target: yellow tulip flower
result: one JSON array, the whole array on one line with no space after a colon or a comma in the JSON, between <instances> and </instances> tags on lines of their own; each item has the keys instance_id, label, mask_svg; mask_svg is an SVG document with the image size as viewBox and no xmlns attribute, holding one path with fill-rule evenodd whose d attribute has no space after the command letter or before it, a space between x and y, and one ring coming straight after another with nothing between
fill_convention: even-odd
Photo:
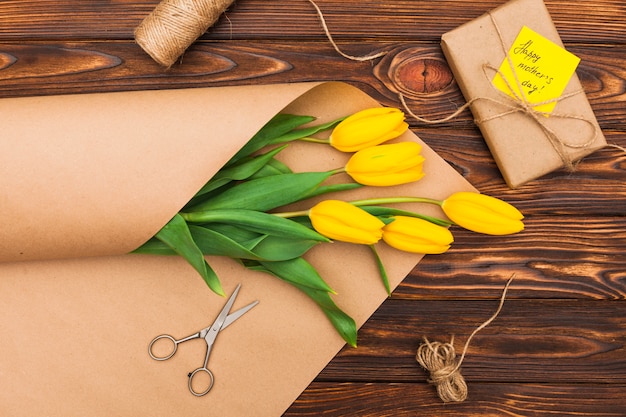
<instances>
[{"instance_id":1,"label":"yellow tulip flower","mask_svg":"<svg viewBox=\"0 0 626 417\"><path fill-rule=\"evenodd\" d=\"M439 254L447 251L450 247L454 240L452 233L446 228L432 223L426 220L419 218L404 216L395 216L394 221L386 225L383 229L383 241L394 248L407 252L426 254Z\"/></svg>"},{"instance_id":2,"label":"yellow tulip flower","mask_svg":"<svg viewBox=\"0 0 626 417\"><path fill-rule=\"evenodd\" d=\"M522 221L524 217L520 211L512 205L497 198L482 194L471 192L458 192L445 199L441 205L444 212L453 222L462 227L475 232L491 235L503 235L515 233L524 230L524 225Z\"/></svg>"},{"instance_id":3,"label":"yellow tulip flower","mask_svg":"<svg viewBox=\"0 0 626 417\"><path fill-rule=\"evenodd\" d=\"M360 150L353 155L345 166L345 171L358 183L371 186L389 186L403 184L420 180L424 175L423 169L424 158L420 155L421 146L414 142L401 142L397 143L375 146Z\"/></svg>"},{"instance_id":4,"label":"yellow tulip flower","mask_svg":"<svg viewBox=\"0 0 626 417\"><path fill-rule=\"evenodd\" d=\"M357 207L349 203L338 200L326 200L317 204L310 209L308 214L314 229L319 233L331 239L345 242L370 245L379 241L382 236L382 230L384 223L376 217Z\"/></svg>"},{"instance_id":5,"label":"yellow tulip flower","mask_svg":"<svg viewBox=\"0 0 626 417\"><path fill-rule=\"evenodd\" d=\"M404 133L408 129L408 125L404 120L404 113L398 109L380 107L382 108L372 108L360 111L346 118L335 127L329 138L329 143L335 148L344 152L354 152L368 147L377 145L397 137Z\"/></svg>"}]
</instances>

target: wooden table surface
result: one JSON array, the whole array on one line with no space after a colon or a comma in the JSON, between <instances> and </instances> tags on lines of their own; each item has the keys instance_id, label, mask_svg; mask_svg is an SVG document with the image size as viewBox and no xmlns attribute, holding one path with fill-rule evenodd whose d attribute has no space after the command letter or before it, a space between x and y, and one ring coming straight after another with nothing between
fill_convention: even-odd
<instances>
[{"instance_id":1,"label":"wooden table surface","mask_svg":"<svg viewBox=\"0 0 626 417\"><path fill-rule=\"evenodd\" d=\"M574 174L559 170L514 191L507 187L468 111L449 123L429 127L409 119L413 130L479 190L514 203L526 216L526 230L520 235L488 238L456 229L454 247L444 255L426 257L360 330L358 349L344 348L286 412L285 416L542 416L547 415L626 416L626 154L608 146L583 160ZM440 35L503 3L499 0L368 0L318 0L336 42L350 55L364 55L374 51L389 51L385 57L362 63L339 57L326 38L312 4L306 1L238 0L218 23L186 52L182 61L166 72L133 42L133 30L154 7L158 0L5 0L0 2L0 97L290 82L338 80L357 86L385 105L400 106L395 90L402 87L414 112L429 118L443 117L465 102L451 76L439 46ZM568 50L583 59L577 71L608 142L626 148L626 0L579 1L549 0L545 2ZM470 333L495 311L505 280L515 272L516 276L499 317L473 339L461 369L470 389L466 402L442 404L414 357L423 336L445 342L455 335L455 347L460 351Z\"/></svg>"}]
</instances>

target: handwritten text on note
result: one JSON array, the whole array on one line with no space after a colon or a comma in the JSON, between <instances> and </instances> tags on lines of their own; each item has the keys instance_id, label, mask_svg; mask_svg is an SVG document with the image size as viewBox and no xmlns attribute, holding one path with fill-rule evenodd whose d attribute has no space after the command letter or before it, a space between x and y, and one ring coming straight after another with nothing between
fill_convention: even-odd
<instances>
[{"instance_id":1,"label":"handwritten text on note","mask_svg":"<svg viewBox=\"0 0 626 417\"><path fill-rule=\"evenodd\" d=\"M578 57L528 28L524 26L510 48L509 53L510 61L505 58L493 80L493 84L500 90L513 97L523 97L530 103L545 103L533 107L537 110L547 113L552 112L556 104L555 100L546 104L546 101L554 100L561 96L580 61ZM512 94L511 89L516 93Z\"/></svg>"}]
</instances>

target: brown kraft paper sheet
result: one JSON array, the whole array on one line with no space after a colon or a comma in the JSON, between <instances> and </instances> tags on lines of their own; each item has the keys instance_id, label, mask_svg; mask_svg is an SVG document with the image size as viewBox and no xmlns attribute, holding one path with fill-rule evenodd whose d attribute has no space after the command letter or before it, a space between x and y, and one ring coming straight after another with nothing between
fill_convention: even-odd
<instances>
[{"instance_id":1,"label":"brown kraft paper sheet","mask_svg":"<svg viewBox=\"0 0 626 417\"><path fill-rule=\"evenodd\" d=\"M215 376L215 385L208 395L198 398L188 393L187 374L203 364L206 344L201 339L182 344L173 359L157 363L148 356L148 342L163 332L182 338L210 324L226 301L211 292L194 270L181 258L126 254L154 234L266 121L279 111L314 115L324 122L379 103L360 91L343 83L323 83L95 94L0 100L4 134L0 144L1 203L0 278L0 385L0 409L3 415L16 417L45 416L280 416L345 344L317 306L295 288L269 275L246 270L227 258L208 258L229 295L238 283L243 284L233 310L259 299L259 304L219 335L208 364ZM361 326L387 297L368 248L335 242L317 247L306 256L338 294L333 300ZM346 199L390 195L420 195L443 199L455 191L475 189L428 147L424 146L426 176L418 183L382 189L366 188L341 196ZM295 171L332 169L344 164L348 156L318 144L297 143L285 151L284 159ZM394 289L422 257L378 246ZM400 140L422 141L409 131ZM438 208L425 207L424 212L441 215Z\"/></svg>"},{"instance_id":2,"label":"brown kraft paper sheet","mask_svg":"<svg viewBox=\"0 0 626 417\"><path fill-rule=\"evenodd\" d=\"M494 102L506 102L510 99L494 88L491 82L496 72L486 72L482 69L485 64L498 68L505 58L505 54L524 25L563 48L562 42L546 7L542 0L512 0L486 14L442 35L441 46L466 101L471 102L471 110L476 120L491 119L478 125L505 180L512 189L564 166L563 161L540 126L529 115L519 112L500 117L493 117L509 109ZM573 115L573 118L543 117L545 125L556 133L560 141L575 145L586 144L580 148L564 146L563 150L571 161L576 161L607 145L578 77L574 73L562 96L578 91L582 92L557 103L554 114ZM499 29L503 39L500 39L495 24ZM574 119L585 118L589 123Z\"/></svg>"}]
</instances>

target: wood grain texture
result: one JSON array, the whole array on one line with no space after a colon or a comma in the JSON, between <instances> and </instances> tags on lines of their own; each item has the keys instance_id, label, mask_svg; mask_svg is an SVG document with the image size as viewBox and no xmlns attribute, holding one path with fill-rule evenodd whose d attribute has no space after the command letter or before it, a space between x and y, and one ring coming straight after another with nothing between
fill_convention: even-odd
<instances>
[{"instance_id":1,"label":"wood grain texture","mask_svg":"<svg viewBox=\"0 0 626 417\"><path fill-rule=\"evenodd\" d=\"M372 39L417 40L421 42L439 43L440 34L456 27L503 3L497 0L468 2L463 0L421 1L407 0L396 1L380 0L357 1L334 0L318 0L317 3L324 13L334 36L338 39L355 40ZM108 40L131 39L133 30L148 13L158 4L159 0L100 0L84 1L62 0L5 0L0 3L0 19L3 23L0 35L5 39L21 40L83 39L103 39ZM305 0L282 2L270 2L263 0L244 0L235 2L220 21L209 30L203 39L240 40L323 39L324 35L313 7ZM573 5L568 0L546 0L546 4L564 40L569 43L590 42L602 44L611 43L624 43L623 28L617 18L626 11L622 0L607 0ZM603 30L596 30L600 24Z\"/></svg>"},{"instance_id":2,"label":"wood grain texture","mask_svg":"<svg viewBox=\"0 0 626 417\"><path fill-rule=\"evenodd\" d=\"M63 91L83 93L90 92L220 85L226 84L274 83L286 79L292 82L337 79L355 84L367 89L387 104L398 104L398 93L404 94L410 107L416 114L431 119L444 118L465 102L450 74L439 46L394 45L385 43L359 43L359 50L350 53L364 55L371 52L388 51L388 55L378 63L349 61L337 55L327 42L306 43L306 53L302 53L302 44L297 42L279 45L254 42L220 43L198 43L189 48L181 60L182 64L166 71L153 61L133 42L102 43L98 42L6 43L0 38L0 97L42 94L59 94L58 83L64 83ZM626 61L626 47L617 49L600 46L576 46L569 49L584 60L577 71L603 129L623 129L623 119L626 100L626 70L615 63ZM468 112L447 124L456 127L473 125ZM429 63L427 79L416 80L414 76L424 59ZM26 78L31 89L23 91ZM142 67L142 72L138 74L135 69Z\"/></svg>"},{"instance_id":3,"label":"wood grain texture","mask_svg":"<svg viewBox=\"0 0 626 417\"><path fill-rule=\"evenodd\" d=\"M455 245L443 255L425 257L359 332L359 348L344 348L284 415L289 416L626 416L626 153L610 146L583 159L573 174L560 169L514 191L507 188L468 110L448 123L432 126L409 119L412 129L479 190L515 204L525 214L526 231L515 236L485 237L454 227ZM399 92L415 114L432 119L445 117L465 102L438 45L442 34L503 3L499 0L365 0L317 0L340 48L355 56L386 50L386 56L371 62L354 62L339 56L328 42L312 6L306 0L271 2L264 0L240 0L167 72L149 58L133 40L133 31L159 0L7 0L0 2L0 98L59 94L336 80L353 84L387 106L400 106ZM626 0L585 1L545 0L566 48L582 59L577 72L608 142L626 148ZM501 315L474 338L461 369L469 384L469 400L460 404L442 404L413 356L423 337L446 342L454 335L458 351L472 331L494 312L506 278L516 273Z\"/></svg>"},{"instance_id":4,"label":"wood grain texture","mask_svg":"<svg viewBox=\"0 0 626 417\"><path fill-rule=\"evenodd\" d=\"M498 318L473 338L461 369L466 380L481 382L521 382L539 381L549 383L626 383L625 336L622 330L626 307L622 301L538 300L513 298L506 302ZM423 382L427 376L415 359L416 350L425 337L432 341L449 342L454 335L454 345L459 357L468 336L472 331L492 315L497 308L499 296L491 300L447 300L444 304L439 300L390 298L361 329L358 349L344 348L318 377L318 381L385 382ZM516 284L511 284L511 297L515 297Z\"/></svg>"},{"instance_id":5,"label":"wood grain texture","mask_svg":"<svg viewBox=\"0 0 626 417\"><path fill-rule=\"evenodd\" d=\"M544 417L548 415L569 416L601 416L612 417L623 416L626 403L623 394L626 389L626 385L615 385L611 386L590 384L582 385L495 383L471 383L468 400L463 403L441 403L431 388L423 384L397 383L377 383L361 384L348 382L339 384L315 382L283 416L288 417L326 416L397 417L419 416L428 417L493 417L498 416L521 417ZM328 412L320 413L320 405L323 401L327 406Z\"/></svg>"}]
</instances>

